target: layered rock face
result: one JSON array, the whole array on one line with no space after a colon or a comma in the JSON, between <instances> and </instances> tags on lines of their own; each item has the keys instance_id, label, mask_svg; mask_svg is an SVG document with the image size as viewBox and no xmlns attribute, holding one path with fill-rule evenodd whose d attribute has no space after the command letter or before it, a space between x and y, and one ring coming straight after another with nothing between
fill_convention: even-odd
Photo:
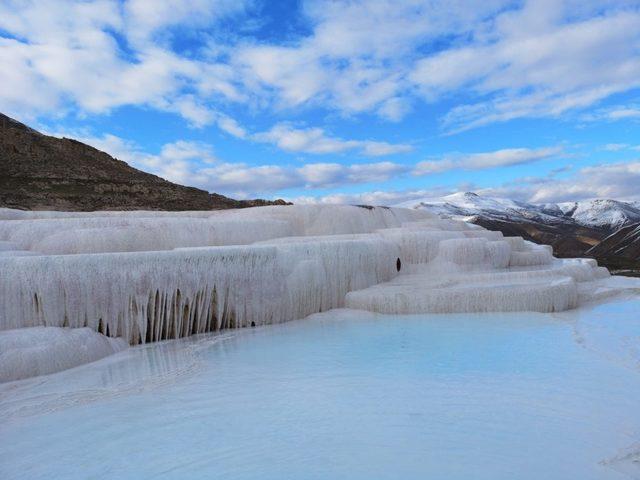
<instances>
[{"instance_id":1,"label":"layered rock face","mask_svg":"<svg viewBox=\"0 0 640 480\"><path fill-rule=\"evenodd\" d=\"M140 171L101 151L80 142L66 138L61 139L44 135L0 113L0 207L39 210L60 210L81 211L114 210L202 210L249 207L274 203L262 200L239 201L195 188L178 185L151 174Z\"/></svg>"}]
</instances>

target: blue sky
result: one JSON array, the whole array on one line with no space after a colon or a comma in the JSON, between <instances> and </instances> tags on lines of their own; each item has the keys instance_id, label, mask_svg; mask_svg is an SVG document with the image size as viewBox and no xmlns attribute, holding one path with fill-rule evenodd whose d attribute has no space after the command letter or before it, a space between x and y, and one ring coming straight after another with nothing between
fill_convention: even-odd
<instances>
[{"instance_id":1,"label":"blue sky","mask_svg":"<svg viewBox=\"0 0 640 480\"><path fill-rule=\"evenodd\" d=\"M4 1L0 5L0 111L51 134L79 138L137 167L173 181L237 197L287 198L299 202L325 202L390 204L466 190L538 202L555 202L599 197L640 200L640 4L636 1L543 0L531 1L305 1L178 0Z\"/></svg>"}]
</instances>

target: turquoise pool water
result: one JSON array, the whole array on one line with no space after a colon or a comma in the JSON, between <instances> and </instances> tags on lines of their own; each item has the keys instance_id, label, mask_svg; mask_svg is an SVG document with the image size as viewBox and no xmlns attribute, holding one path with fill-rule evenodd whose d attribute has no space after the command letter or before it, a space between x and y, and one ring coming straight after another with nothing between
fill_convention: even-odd
<instances>
[{"instance_id":1,"label":"turquoise pool water","mask_svg":"<svg viewBox=\"0 0 640 480\"><path fill-rule=\"evenodd\" d=\"M640 478L640 300L626 299L571 313L553 315L529 314L440 315L393 317L346 310L333 311L288 324L192 338L136 348L66 372L0 386L0 479L13 479L330 479L613 479Z\"/></svg>"}]
</instances>

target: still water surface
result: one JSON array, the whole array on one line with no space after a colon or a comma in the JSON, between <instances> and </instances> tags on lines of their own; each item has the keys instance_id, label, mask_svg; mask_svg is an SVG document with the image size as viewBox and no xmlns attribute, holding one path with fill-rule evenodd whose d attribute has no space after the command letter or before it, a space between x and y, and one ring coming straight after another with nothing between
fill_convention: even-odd
<instances>
[{"instance_id":1,"label":"still water surface","mask_svg":"<svg viewBox=\"0 0 640 480\"><path fill-rule=\"evenodd\" d=\"M515 314L388 316L341 310L282 325L204 336L134 348L98 362L49 376L0 385L0 479L15 479L399 479L640 479L640 300L627 299L561 315Z\"/></svg>"}]
</instances>

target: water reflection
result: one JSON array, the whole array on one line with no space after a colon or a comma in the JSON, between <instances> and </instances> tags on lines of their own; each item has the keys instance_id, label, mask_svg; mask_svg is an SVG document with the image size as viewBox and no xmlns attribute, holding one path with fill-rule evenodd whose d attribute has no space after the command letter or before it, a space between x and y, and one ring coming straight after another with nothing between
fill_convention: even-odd
<instances>
[{"instance_id":1,"label":"water reflection","mask_svg":"<svg viewBox=\"0 0 640 480\"><path fill-rule=\"evenodd\" d=\"M234 333L212 333L135 347L95 362L51 375L27 379L22 381L0 385L0 422L13 418L45 413L85 403L138 393L172 384L195 374L204 367L200 352L234 338Z\"/></svg>"}]
</instances>

